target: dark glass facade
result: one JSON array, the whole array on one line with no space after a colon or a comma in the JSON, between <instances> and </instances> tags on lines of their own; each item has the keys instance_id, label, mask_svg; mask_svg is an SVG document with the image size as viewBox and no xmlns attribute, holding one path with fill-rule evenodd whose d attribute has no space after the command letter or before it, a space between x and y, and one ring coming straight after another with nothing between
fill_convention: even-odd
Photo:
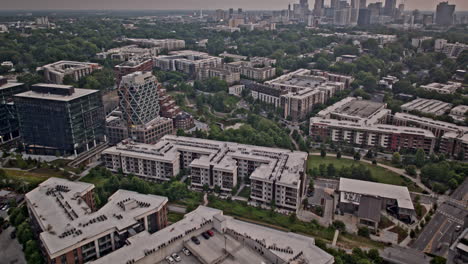
<instances>
[{"instance_id":1,"label":"dark glass facade","mask_svg":"<svg viewBox=\"0 0 468 264\"><path fill-rule=\"evenodd\" d=\"M95 90L93 91L69 87L71 92L67 95L61 95L52 87L48 93L43 84L40 89L33 87L33 91L19 94L15 96L15 102L17 109L22 140L28 152L53 155L58 153L65 155L78 154L84 152L101 143L105 140L105 118L102 100L100 92ZM51 96L50 93L56 93Z\"/></svg>"},{"instance_id":2,"label":"dark glass facade","mask_svg":"<svg viewBox=\"0 0 468 264\"><path fill-rule=\"evenodd\" d=\"M9 141L18 137L19 135L19 126L17 117L16 112L16 108L13 102L13 95L26 91L25 86L21 83L7 83L5 78L5 82L0 81L0 144Z\"/></svg>"}]
</instances>

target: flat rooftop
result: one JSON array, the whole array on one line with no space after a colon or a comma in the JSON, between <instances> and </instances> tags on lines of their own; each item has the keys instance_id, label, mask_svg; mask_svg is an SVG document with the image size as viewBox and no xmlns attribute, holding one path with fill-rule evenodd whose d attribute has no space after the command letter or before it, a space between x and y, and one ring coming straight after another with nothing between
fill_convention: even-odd
<instances>
[{"instance_id":1,"label":"flat rooftop","mask_svg":"<svg viewBox=\"0 0 468 264\"><path fill-rule=\"evenodd\" d=\"M437 100L419 98L407 103L406 103L401 106L402 109L406 111L420 111L418 112L433 114L438 115L442 115L448 110L452 107L452 104L444 102Z\"/></svg>"},{"instance_id":2,"label":"flat rooftop","mask_svg":"<svg viewBox=\"0 0 468 264\"><path fill-rule=\"evenodd\" d=\"M370 196L379 197L397 200L398 206L406 209L415 210L407 187L364 181L345 178L340 178L339 191L342 192L352 193Z\"/></svg>"},{"instance_id":3,"label":"flat rooftop","mask_svg":"<svg viewBox=\"0 0 468 264\"><path fill-rule=\"evenodd\" d=\"M269 263L264 256L246 243L240 241L258 241L272 254L282 260L288 262L295 258L311 264L332 264L334 259L331 255L317 247L313 238L293 233L281 231L274 229L237 220L229 216L224 216L221 210L200 206L195 210L185 215L183 219L151 235L144 233L129 238L129 245L92 262L95 263L127 263L127 261L144 261L148 263L152 263L152 252L164 250L163 254L169 255L167 248L169 240L171 245L177 244L188 247L198 260L190 263L212 263L216 260L223 264ZM196 235L200 241L200 245L195 245L190 239L194 234L199 234L204 227L214 230L215 235L208 240ZM225 258L225 245L228 253L233 257ZM223 228L218 230L215 226L219 223Z\"/></svg>"},{"instance_id":4,"label":"flat rooftop","mask_svg":"<svg viewBox=\"0 0 468 264\"><path fill-rule=\"evenodd\" d=\"M362 118L368 118L374 114L376 112L385 106L385 104L383 103L375 102L367 100L361 100L357 99L359 100L354 100L336 109L336 112L352 116L356 116Z\"/></svg>"},{"instance_id":5,"label":"flat rooftop","mask_svg":"<svg viewBox=\"0 0 468 264\"><path fill-rule=\"evenodd\" d=\"M110 230L122 230L137 223L137 219L142 215L149 212L158 210L169 200L165 197L153 195L145 195L130 191L122 190L118 190L108 199L108 203L96 212L92 212L91 209L81 197L94 189L94 185L82 182L74 182L58 178L49 178L32 191L26 194L26 198L27 202L43 231L40 236L46 249L51 256L88 239L93 239L97 235Z\"/></svg>"},{"instance_id":6,"label":"flat rooftop","mask_svg":"<svg viewBox=\"0 0 468 264\"><path fill-rule=\"evenodd\" d=\"M46 100L61 101L65 102L74 100L84 96L100 92L98 90L75 88L74 87L74 92L70 95L65 95L50 93L45 93L33 91L32 90L21 93L14 95L16 97L35 99ZM69 89L70 87L69 85L49 84L35 84L35 86L40 86L61 89Z\"/></svg>"}]
</instances>

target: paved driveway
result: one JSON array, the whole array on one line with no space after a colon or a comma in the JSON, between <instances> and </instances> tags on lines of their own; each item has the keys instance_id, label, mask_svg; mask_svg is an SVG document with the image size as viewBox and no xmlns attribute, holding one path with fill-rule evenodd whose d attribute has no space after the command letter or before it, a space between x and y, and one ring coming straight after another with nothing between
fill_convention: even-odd
<instances>
[{"instance_id":1,"label":"paved driveway","mask_svg":"<svg viewBox=\"0 0 468 264\"><path fill-rule=\"evenodd\" d=\"M19 244L17 239L11 239L9 234L13 231L13 227L10 226L8 229L4 230L0 235L0 262L7 264L26 264L26 260L22 251L22 246Z\"/></svg>"}]
</instances>

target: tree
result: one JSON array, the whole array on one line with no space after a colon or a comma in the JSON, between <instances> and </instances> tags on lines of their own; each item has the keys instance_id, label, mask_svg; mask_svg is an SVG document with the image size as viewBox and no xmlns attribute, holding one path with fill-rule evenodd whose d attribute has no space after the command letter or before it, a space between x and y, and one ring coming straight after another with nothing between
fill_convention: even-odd
<instances>
[{"instance_id":1,"label":"tree","mask_svg":"<svg viewBox=\"0 0 468 264\"><path fill-rule=\"evenodd\" d=\"M413 165L409 165L405 167L405 170L407 174L411 176L415 176L417 175L416 166Z\"/></svg>"},{"instance_id":2,"label":"tree","mask_svg":"<svg viewBox=\"0 0 468 264\"><path fill-rule=\"evenodd\" d=\"M341 152L342 151L338 151L336 154L336 158L339 159L340 159L342 155Z\"/></svg>"},{"instance_id":3,"label":"tree","mask_svg":"<svg viewBox=\"0 0 468 264\"><path fill-rule=\"evenodd\" d=\"M334 228L342 232L346 230L346 226L345 226L344 222L343 222L339 220L335 220L335 222L334 220L332 224L333 228Z\"/></svg>"},{"instance_id":4,"label":"tree","mask_svg":"<svg viewBox=\"0 0 468 264\"><path fill-rule=\"evenodd\" d=\"M444 264L446 263L446 259L442 257L438 256L434 256L434 257L431 261L430 263L433 264Z\"/></svg>"},{"instance_id":5,"label":"tree","mask_svg":"<svg viewBox=\"0 0 468 264\"><path fill-rule=\"evenodd\" d=\"M361 158L361 156L359 152L357 152L353 155L355 156L353 157L355 161L359 161Z\"/></svg>"},{"instance_id":6,"label":"tree","mask_svg":"<svg viewBox=\"0 0 468 264\"><path fill-rule=\"evenodd\" d=\"M421 168L425 163L425 153L423 149L419 148L416 153L415 158L415 165L419 168Z\"/></svg>"},{"instance_id":7,"label":"tree","mask_svg":"<svg viewBox=\"0 0 468 264\"><path fill-rule=\"evenodd\" d=\"M358 231L358 235L364 237L369 238L370 234L370 232L368 228L366 227L359 227Z\"/></svg>"},{"instance_id":8,"label":"tree","mask_svg":"<svg viewBox=\"0 0 468 264\"><path fill-rule=\"evenodd\" d=\"M327 176L330 177L335 177L336 175L336 171L335 167L333 163L329 163L331 164L328 164L327 169Z\"/></svg>"},{"instance_id":9,"label":"tree","mask_svg":"<svg viewBox=\"0 0 468 264\"><path fill-rule=\"evenodd\" d=\"M395 165L400 165L401 163L401 157L400 153L396 152L394 154L393 152L392 159L392 163Z\"/></svg>"},{"instance_id":10,"label":"tree","mask_svg":"<svg viewBox=\"0 0 468 264\"><path fill-rule=\"evenodd\" d=\"M309 192L313 192L314 190L314 182L312 178L310 178L309 181L308 190Z\"/></svg>"},{"instance_id":11,"label":"tree","mask_svg":"<svg viewBox=\"0 0 468 264\"><path fill-rule=\"evenodd\" d=\"M326 151L324 147L322 147L321 150L320 154L322 158L325 158L326 156Z\"/></svg>"}]
</instances>

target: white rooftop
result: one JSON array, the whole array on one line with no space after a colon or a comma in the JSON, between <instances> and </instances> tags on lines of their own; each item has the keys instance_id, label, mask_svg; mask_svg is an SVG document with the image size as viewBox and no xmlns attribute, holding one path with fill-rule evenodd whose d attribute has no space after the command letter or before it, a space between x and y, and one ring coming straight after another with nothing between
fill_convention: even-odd
<instances>
[{"instance_id":1,"label":"white rooftop","mask_svg":"<svg viewBox=\"0 0 468 264\"><path fill-rule=\"evenodd\" d=\"M406 209L415 210L407 187L400 186L387 184L378 183L366 181L357 180L345 178L340 178L339 189L340 192L346 192L385 198L393 199L397 200L398 206Z\"/></svg>"},{"instance_id":2,"label":"white rooftop","mask_svg":"<svg viewBox=\"0 0 468 264\"><path fill-rule=\"evenodd\" d=\"M47 100L61 101L65 102L69 101L85 96L95 93L100 92L97 90L88 89L74 88L74 92L70 95L65 95L50 93L46 93L38 92L30 90L22 93L16 94L15 97L29 98ZM66 89L72 87L68 85L52 84L36 84L33 86L41 86L55 88L59 88Z\"/></svg>"},{"instance_id":3,"label":"white rooftop","mask_svg":"<svg viewBox=\"0 0 468 264\"><path fill-rule=\"evenodd\" d=\"M44 231L40 234L40 238L43 242L44 246L51 256L57 256L65 252L64 250L69 248L80 242L93 238L97 235L110 230L122 230L136 223L138 218L142 215L150 212L159 210L168 200L166 197L151 195L145 195L130 191L122 190L118 190L108 199L108 203L96 212L92 212L91 209L81 197L94 189L94 185L82 182L74 182L58 178L49 178L32 191L26 194L26 200L39 224Z\"/></svg>"}]
</instances>

